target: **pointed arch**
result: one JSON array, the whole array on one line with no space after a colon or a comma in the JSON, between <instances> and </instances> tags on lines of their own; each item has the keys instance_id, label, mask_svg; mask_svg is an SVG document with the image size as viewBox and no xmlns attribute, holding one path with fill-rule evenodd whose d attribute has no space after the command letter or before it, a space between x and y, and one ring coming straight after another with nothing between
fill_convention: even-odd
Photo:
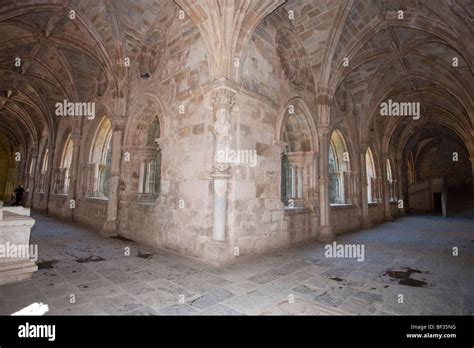
<instances>
[{"instance_id":1,"label":"pointed arch","mask_svg":"<svg viewBox=\"0 0 474 348\"><path fill-rule=\"evenodd\" d=\"M89 155L89 161L86 168L86 195L97 197L108 197L108 181L110 174L111 166L112 146L111 142L112 136L112 125L109 119L105 114L101 119L95 132Z\"/></svg>"},{"instance_id":2,"label":"pointed arch","mask_svg":"<svg viewBox=\"0 0 474 348\"><path fill-rule=\"evenodd\" d=\"M349 153L345 138L339 129L334 129L330 138L328 160L329 182L329 199L331 205L350 204L352 203L352 189L351 166Z\"/></svg>"}]
</instances>

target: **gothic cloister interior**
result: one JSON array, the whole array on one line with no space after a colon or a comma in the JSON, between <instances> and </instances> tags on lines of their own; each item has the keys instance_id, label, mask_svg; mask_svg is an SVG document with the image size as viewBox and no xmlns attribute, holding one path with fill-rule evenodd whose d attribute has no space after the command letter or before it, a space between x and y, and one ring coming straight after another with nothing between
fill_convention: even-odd
<instances>
[{"instance_id":1,"label":"gothic cloister interior","mask_svg":"<svg viewBox=\"0 0 474 348\"><path fill-rule=\"evenodd\" d=\"M113 0L0 0L0 199L4 203L0 212L0 315L9 315L34 303L48 304L47 314L192 314L310 314L321 315L474 314L474 180L474 47L473 32L474 2L470 0ZM37 259L7 253L24 244L37 247Z\"/></svg>"}]
</instances>

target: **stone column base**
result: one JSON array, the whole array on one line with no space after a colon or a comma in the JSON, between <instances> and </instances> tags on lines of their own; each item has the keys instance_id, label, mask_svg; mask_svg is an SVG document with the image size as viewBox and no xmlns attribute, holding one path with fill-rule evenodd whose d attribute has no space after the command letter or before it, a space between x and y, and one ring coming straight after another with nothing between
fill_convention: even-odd
<instances>
[{"instance_id":1,"label":"stone column base","mask_svg":"<svg viewBox=\"0 0 474 348\"><path fill-rule=\"evenodd\" d=\"M103 226L101 232L100 231L101 236L107 237L111 237L118 236L118 234L117 221L113 220L115 221L106 221Z\"/></svg>"},{"instance_id":2,"label":"stone column base","mask_svg":"<svg viewBox=\"0 0 474 348\"><path fill-rule=\"evenodd\" d=\"M335 240L335 235L333 234L330 226L320 226L321 230L318 237L318 240L322 242L326 242Z\"/></svg>"},{"instance_id":3,"label":"stone column base","mask_svg":"<svg viewBox=\"0 0 474 348\"><path fill-rule=\"evenodd\" d=\"M229 246L227 241L221 241L209 240L205 246L205 250L207 255L207 259L212 263L217 264L221 264L229 261L235 258L231 255L231 251L229 250Z\"/></svg>"},{"instance_id":4,"label":"stone column base","mask_svg":"<svg viewBox=\"0 0 474 348\"><path fill-rule=\"evenodd\" d=\"M23 260L21 261L0 263L0 285L17 282L31 278L34 272L38 271L38 267L34 261L28 260Z\"/></svg>"}]
</instances>

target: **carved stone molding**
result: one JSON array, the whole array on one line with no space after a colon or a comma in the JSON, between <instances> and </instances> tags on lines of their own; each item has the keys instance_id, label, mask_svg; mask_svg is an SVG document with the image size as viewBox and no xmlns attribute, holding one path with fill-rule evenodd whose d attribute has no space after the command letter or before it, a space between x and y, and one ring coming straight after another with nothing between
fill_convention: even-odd
<instances>
[{"instance_id":1,"label":"carved stone molding","mask_svg":"<svg viewBox=\"0 0 474 348\"><path fill-rule=\"evenodd\" d=\"M230 171L231 166L228 164L217 164L213 166L213 169L211 175L212 178L228 178L231 176Z\"/></svg>"}]
</instances>

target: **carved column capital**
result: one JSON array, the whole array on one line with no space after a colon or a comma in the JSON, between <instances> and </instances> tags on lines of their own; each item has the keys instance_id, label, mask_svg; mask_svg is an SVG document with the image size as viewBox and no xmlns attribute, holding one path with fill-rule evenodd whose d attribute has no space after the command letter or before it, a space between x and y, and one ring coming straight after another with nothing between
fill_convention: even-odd
<instances>
[{"instance_id":1,"label":"carved column capital","mask_svg":"<svg viewBox=\"0 0 474 348\"><path fill-rule=\"evenodd\" d=\"M228 178L231 176L230 171L231 166L228 164L217 164L213 166L213 169L211 175L212 178Z\"/></svg>"},{"instance_id":2,"label":"carved column capital","mask_svg":"<svg viewBox=\"0 0 474 348\"><path fill-rule=\"evenodd\" d=\"M225 88L220 88L218 89L213 91L212 97L213 103L213 107L216 109L224 109L231 110L233 107L235 103L235 92Z\"/></svg>"}]
</instances>

